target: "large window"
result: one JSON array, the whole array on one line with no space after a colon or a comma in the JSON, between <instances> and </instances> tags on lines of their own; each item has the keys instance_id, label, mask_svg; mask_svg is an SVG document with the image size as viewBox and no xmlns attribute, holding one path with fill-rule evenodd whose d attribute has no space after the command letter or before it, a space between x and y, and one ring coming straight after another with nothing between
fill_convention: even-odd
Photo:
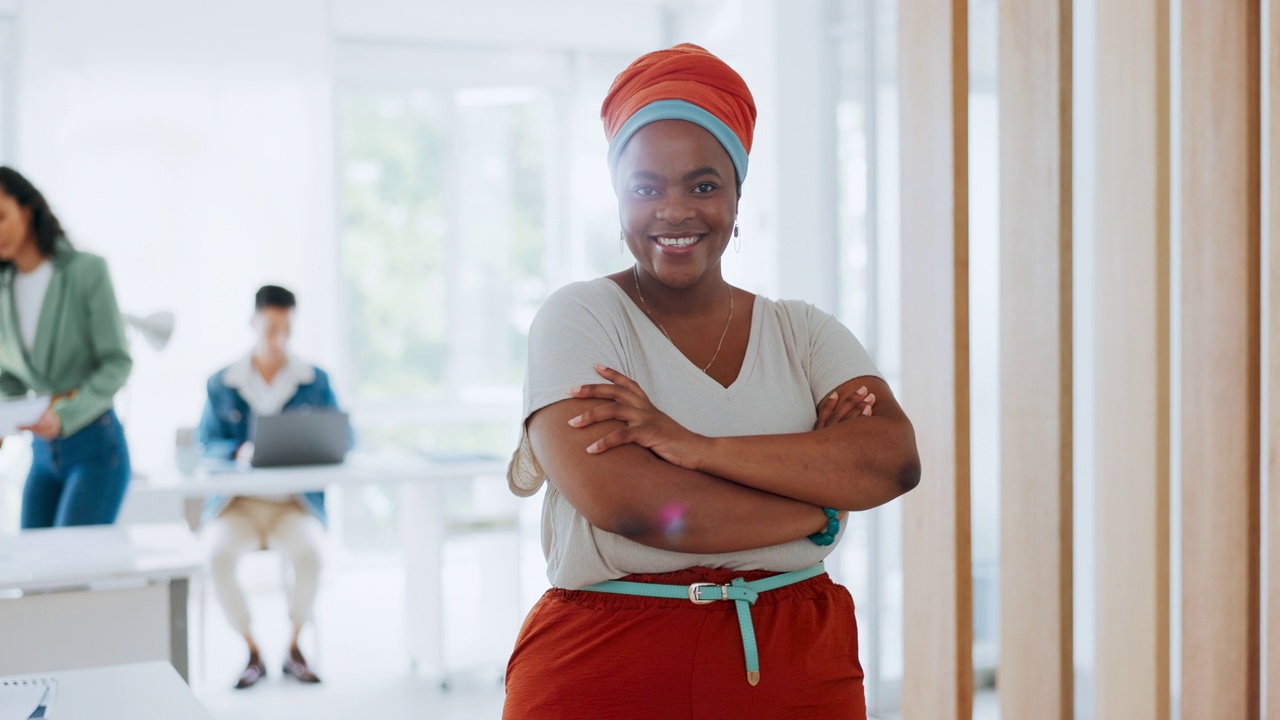
<instances>
[{"instance_id":1,"label":"large window","mask_svg":"<svg viewBox=\"0 0 1280 720\"><path fill-rule=\"evenodd\" d=\"M363 443L450 452L493 452L512 440L511 411L518 404L529 321L549 290L544 271L549 233L546 182L547 131L551 107L547 94L535 87L465 90L358 88L341 92L342 191L341 244L350 384L368 423ZM457 409L472 408L459 418Z\"/></svg>"},{"instance_id":2,"label":"large window","mask_svg":"<svg viewBox=\"0 0 1280 720\"><path fill-rule=\"evenodd\" d=\"M529 324L548 294L566 282L601 275L626 264L618 253L616 212L605 164L606 145L599 127L598 102L626 59L567 53L524 53L342 43L337 49L339 238L345 357L343 367L362 449L383 452L504 455L513 449L517 438ZM337 518L349 546L366 549L395 547L396 507L395 487L370 487L343 501ZM465 491L456 498L459 514L474 514Z\"/></svg>"}]
</instances>

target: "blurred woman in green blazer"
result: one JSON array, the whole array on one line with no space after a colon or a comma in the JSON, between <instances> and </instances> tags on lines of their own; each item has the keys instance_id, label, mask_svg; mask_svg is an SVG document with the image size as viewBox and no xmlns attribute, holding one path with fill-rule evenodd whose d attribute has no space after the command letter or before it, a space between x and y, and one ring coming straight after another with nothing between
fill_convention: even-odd
<instances>
[{"instance_id":1,"label":"blurred woman in green blazer","mask_svg":"<svg viewBox=\"0 0 1280 720\"><path fill-rule=\"evenodd\" d=\"M107 265L102 258L73 248L42 194L15 169L0 166L0 395L11 398L33 392L53 397L48 410L27 429L34 435L32 465L23 491L22 528L107 524L115 522L132 470L124 432L113 408L114 396L124 385L133 366Z\"/></svg>"}]
</instances>

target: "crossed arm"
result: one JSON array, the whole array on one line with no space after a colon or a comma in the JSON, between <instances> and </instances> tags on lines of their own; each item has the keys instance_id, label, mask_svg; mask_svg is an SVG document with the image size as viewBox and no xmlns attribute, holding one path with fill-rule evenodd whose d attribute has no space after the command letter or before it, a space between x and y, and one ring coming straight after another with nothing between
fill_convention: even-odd
<instances>
[{"instance_id":1,"label":"crossed arm","mask_svg":"<svg viewBox=\"0 0 1280 720\"><path fill-rule=\"evenodd\" d=\"M857 511L881 505L914 487L920 476L912 428L883 381L872 377L851 379L822 401L815 429L804 433L710 439L687 430L652 405L642 388L621 373L601 367L599 373L612 383L575 387L572 398L551 405L530 416L528 430L535 453L560 492L592 525L653 547L691 553L716 553L758 548L799 539L826 527L821 506Z\"/></svg>"}]
</instances>

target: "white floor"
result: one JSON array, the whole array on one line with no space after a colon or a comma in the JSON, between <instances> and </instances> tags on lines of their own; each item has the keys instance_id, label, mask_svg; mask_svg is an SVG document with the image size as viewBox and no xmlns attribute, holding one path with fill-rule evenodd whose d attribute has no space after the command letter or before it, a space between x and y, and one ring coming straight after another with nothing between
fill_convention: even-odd
<instances>
[{"instance_id":1,"label":"white floor","mask_svg":"<svg viewBox=\"0 0 1280 720\"><path fill-rule=\"evenodd\" d=\"M302 647L323 683L309 687L282 676L278 669L287 647L288 623L280 581L275 578L278 559L268 554L252 557L246 573L252 586L250 604L258 640L268 667L268 677L252 689L236 690L232 687L247 658L243 641L230 630L211 595L206 598L204 669L201 673L198 628L193 644L193 687L199 698L219 720L279 720L283 718L377 718L381 720L436 718L443 720L500 717L503 700L501 670L515 633L479 645L450 632L446 648L453 669L450 690L442 690L439 680L419 677L411 669L402 635L404 613L403 574L394 564L338 568L327 574L316 608L318 632L304 631ZM448 604L451 628L486 627L480 607L456 602ZM451 563L446 572L465 573L467 567Z\"/></svg>"}]
</instances>

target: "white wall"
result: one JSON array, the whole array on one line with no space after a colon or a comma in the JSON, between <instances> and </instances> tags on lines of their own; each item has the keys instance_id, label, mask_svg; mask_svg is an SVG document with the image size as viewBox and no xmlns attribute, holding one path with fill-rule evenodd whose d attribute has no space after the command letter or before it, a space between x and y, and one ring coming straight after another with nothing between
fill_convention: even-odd
<instances>
[{"instance_id":1,"label":"white wall","mask_svg":"<svg viewBox=\"0 0 1280 720\"><path fill-rule=\"evenodd\" d=\"M599 3L593 0L434 2L402 0L111 0L34 0L18 4L19 44L15 164L46 193L76 244L108 257L123 310L139 314L167 308L178 315L173 343L161 355L135 341L135 372L118 404L127 423L136 470L143 471L171 462L173 428L198 421L205 377L246 350L253 337L248 327L253 291L264 282L279 282L297 291L301 305L294 346L301 354L336 370L341 398L343 375L336 237L334 105L332 95L334 40L444 49L604 50L638 54L659 45L663 18L659 2Z\"/></svg>"},{"instance_id":2,"label":"white wall","mask_svg":"<svg viewBox=\"0 0 1280 720\"><path fill-rule=\"evenodd\" d=\"M41 0L24 4L21 11L16 164L42 188L78 245L109 259L122 309L136 314L171 308L177 315L177 333L162 355L134 341L135 372L118 405L126 412L135 467L143 472L170 457L173 427L197 422L203 397L203 378L247 349L253 290L264 281L281 282L298 292L302 308L295 336L298 349L322 363L336 352L338 339L331 321L335 308L332 112L328 76L328 19L324 0L228 0L174 3L161 0Z\"/></svg>"}]
</instances>

